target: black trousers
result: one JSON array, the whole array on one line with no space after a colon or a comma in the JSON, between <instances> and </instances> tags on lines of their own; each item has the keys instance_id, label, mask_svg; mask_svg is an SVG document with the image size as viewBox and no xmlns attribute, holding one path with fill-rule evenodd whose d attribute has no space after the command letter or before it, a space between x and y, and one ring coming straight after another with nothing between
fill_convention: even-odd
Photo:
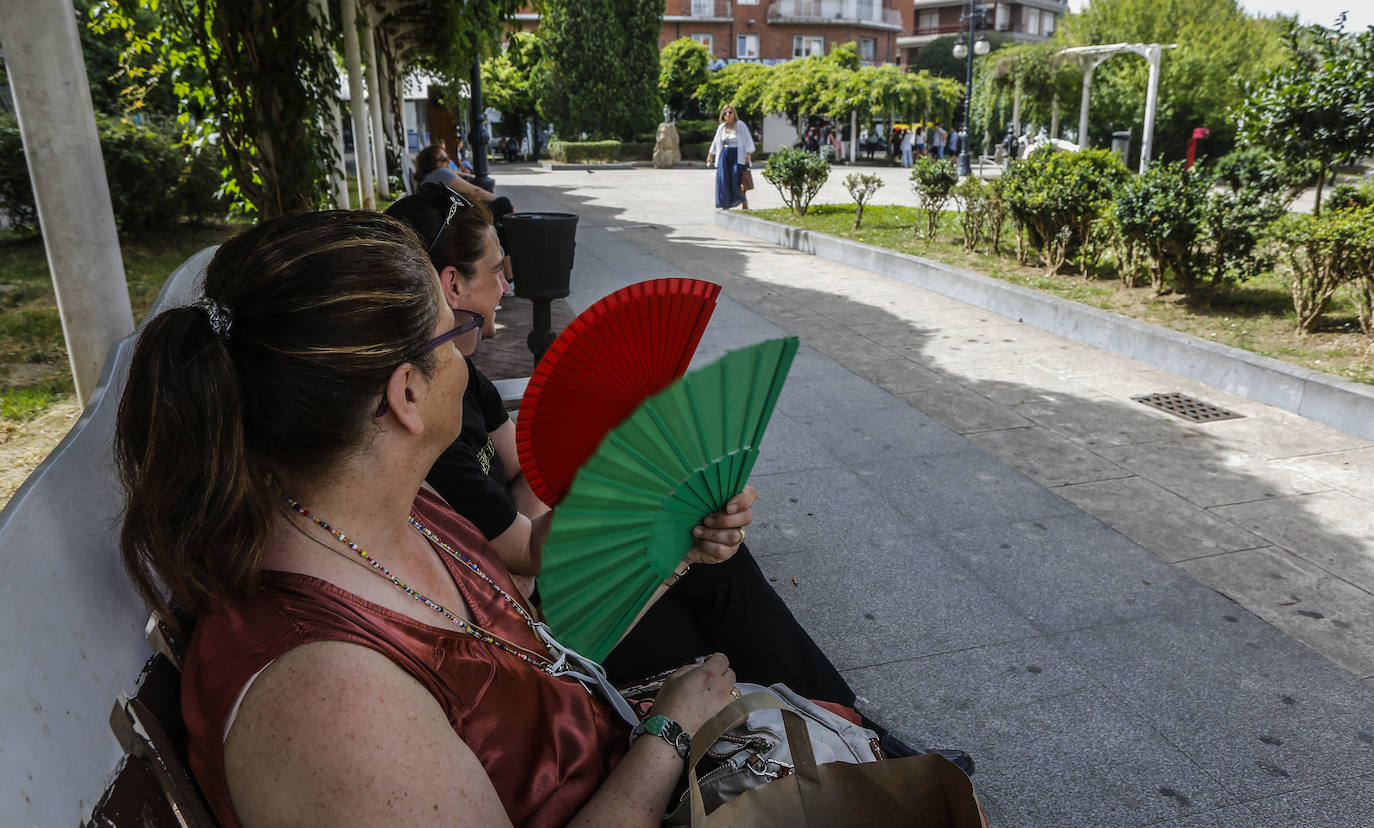
<instances>
[{"instance_id":1,"label":"black trousers","mask_svg":"<svg viewBox=\"0 0 1374 828\"><path fill-rule=\"evenodd\" d=\"M805 697L853 706L856 697L836 669L801 626L767 580L744 544L728 562L710 565L696 565L660 598L603 662L611 682L619 686L690 662L696 658L719 651L728 657L739 681L767 685L781 681Z\"/></svg>"}]
</instances>

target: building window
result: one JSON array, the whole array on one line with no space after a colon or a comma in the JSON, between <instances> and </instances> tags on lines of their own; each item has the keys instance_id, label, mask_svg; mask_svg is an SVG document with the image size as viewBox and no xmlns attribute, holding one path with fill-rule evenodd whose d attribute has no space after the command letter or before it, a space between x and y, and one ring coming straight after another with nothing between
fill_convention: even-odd
<instances>
[{"instance_id":1,"label":"building window","mask_svg":"<svg viewBox=\"0 0 1374 828\"><path fill-rule=\"evenodd\" d=\"M1042 32L1046 35L1052 35L1056 28L1057 15L1053 12L1045 11L1042 14Z\"/></svg>"},{"instance_id":2,"label":"building window","mask_svg":"<svg viewBox=\"0 0 1374 828\"><path fill-rule=\"evenodd\" d=\"M1039 10L1026 8L1024 12L1026 19L1026 32L1032 35L1036 35L1040 34L1040 15Z\"/></svg>"},{"instance_id":3,"label":"building window","mask_svg":"<svg viewBox=\"0 0 1374 828\"><path fill-rule=\"evenodd\" d=\"M756 34L746 34L737 36L737 58L758 58L759 54L759 36Z\"/></svg>"},{"instance_id":4,"label":"building window","mask_svg":"<svg viewBox=\"0 0 1374 828\"><path fill-rule=\"evenodd\" d=\"M714 55L713 35L708 33L692 33L691 39L701 44Z\"/></svg>"},{"instance_id":5,"label":"building window","mask_svg":"<svg viewBox=\"0 0 1374 828\"><path fill-rule=\"evenodd\" d=\"M939 11L923 11L918 14L918 19L917 28L920 30L933 30L939 27Z\"/></svg>"},{"instance_id":6,"label":"building window","mask_svg":"<svg viewBox=\"0 0 1374 828\"><path fill-rule=\"evenodd\" d=\"M877 41L873 38L859 38L859 56L862 61L870 63L876 63L877 59L876 53Z\"/></svg>"},{"instance_id":7,"label":"building window","mask_svg":"<svg viewBox=\"0 0 1374 828\"><path fill-rule=\"evenodd\" d=\"M824 55L824 38L820 36L794 36L792 58L799 58L814 55Z\"/></svg>"},{"instance_id":8,"label":"building window","mask_svg":"<svg viewBox=\"0 0 1374 828\"><path fill-rule=\"evenodd\" d=\"M996 31L1007 31L1010 27L1010 6L1005 3L998 3L996 7L995 25Z\"/></svg>"},{"instance_id":9,"label":"building window","mask_svg":"<svg viewBox=\"0 0 1374 828\"><path fill-rule=\"evenodd\" d=\"M759 0L736 0L736 5L759 5Z\"/></svg>"}]
</instances>

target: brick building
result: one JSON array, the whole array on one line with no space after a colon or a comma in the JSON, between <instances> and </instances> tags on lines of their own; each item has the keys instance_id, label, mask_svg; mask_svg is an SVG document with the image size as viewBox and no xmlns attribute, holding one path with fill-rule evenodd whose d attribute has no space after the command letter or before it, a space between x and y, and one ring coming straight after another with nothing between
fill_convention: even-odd
<instances>
[{"instance_id":1,"label":"brick building","mask_svg":"<svg viewBox=\"0 0 1374 828\"><path fill-rule=\"evenodd\" d=\"M704 43L720 63L739 59L774 63L815 54L828 53L833 45L853 41L858 45L861 60L872 65L897 60L897 39L904 29L902 6L910 7L910 0L666 0L660 47L680 38L690 37ZM515 16L514 24L528 31L537 27L539 15L527 9Z\"/></svg>"},{"instance_id":2,"label":"brick building","mask_svg":"<svg viewBox=\"0 0 1374 828\"><path fill-rule=\"evenodd\" d=\"M1008 34L1014 42L1040 42L1048 39L1058 26L1058 19L1068 13L1067 0L1004 0L980 4L983 10L983 21L976 31ZM968 4L952 0L903 0L903 35L896 38L901 63L908 64L916 51L938 37L966 32L968 25L964 15Z\"/></svg>"}]
</instances>

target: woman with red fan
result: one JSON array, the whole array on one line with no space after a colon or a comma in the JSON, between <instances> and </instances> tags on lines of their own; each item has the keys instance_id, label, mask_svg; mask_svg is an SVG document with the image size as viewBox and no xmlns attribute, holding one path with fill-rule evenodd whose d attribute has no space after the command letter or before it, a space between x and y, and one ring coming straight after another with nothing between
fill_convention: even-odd
<instances>
[{"instance_id":1,"label":"woman with red fan","mask_svg":"<svg viewBox=\"0 0 1374 828\"><path fill-rule=\"evenodd\" d=\"M726 655L742 681L764 684L782 682L807 697L853 708L855 695L776 593L742 541L756 492L749 487L727 507L728 514L709 515L696 531L699 540L689 560L715 563L685 569L605 659L604 667L619 687L718 650ZM513 427L491 382L469 361L472 379L464 400L463 433L440 457L427 477L428 483L480 529L513 571L530 576L538 574L541 546L554 512L537 498L521 474ZM481 313L490 323L501 294L500 248L479 210L464 209L451 213L452 198L438 189L423 190L394 204L386 212L411 224L426 243L451 307ZM864 725L882 734L884 751L893 757L917 752L866 718Z\"/></svg>"}]
</instances>

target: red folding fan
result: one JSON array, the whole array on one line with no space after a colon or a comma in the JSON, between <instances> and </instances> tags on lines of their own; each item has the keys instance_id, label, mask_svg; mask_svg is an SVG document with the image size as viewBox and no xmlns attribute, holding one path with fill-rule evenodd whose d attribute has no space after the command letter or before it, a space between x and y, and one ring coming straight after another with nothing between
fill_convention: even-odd
<instances>
[{"instance_id":1,"label":"red folding fan","mask_svg":"<svg viewBox=\"0 0 1374 828\"><path fill-rule=\"evenodd\" d=\"M683 376L714 310L720 285L691 278L665 278L636 283L602 298L577 317L550 346L531 377L521 404L516 437L522 470L534 493L551 506L561 501L578 469L592 456L607 433L634 412L643 401Z\"/></svg>"}]
</instances>

